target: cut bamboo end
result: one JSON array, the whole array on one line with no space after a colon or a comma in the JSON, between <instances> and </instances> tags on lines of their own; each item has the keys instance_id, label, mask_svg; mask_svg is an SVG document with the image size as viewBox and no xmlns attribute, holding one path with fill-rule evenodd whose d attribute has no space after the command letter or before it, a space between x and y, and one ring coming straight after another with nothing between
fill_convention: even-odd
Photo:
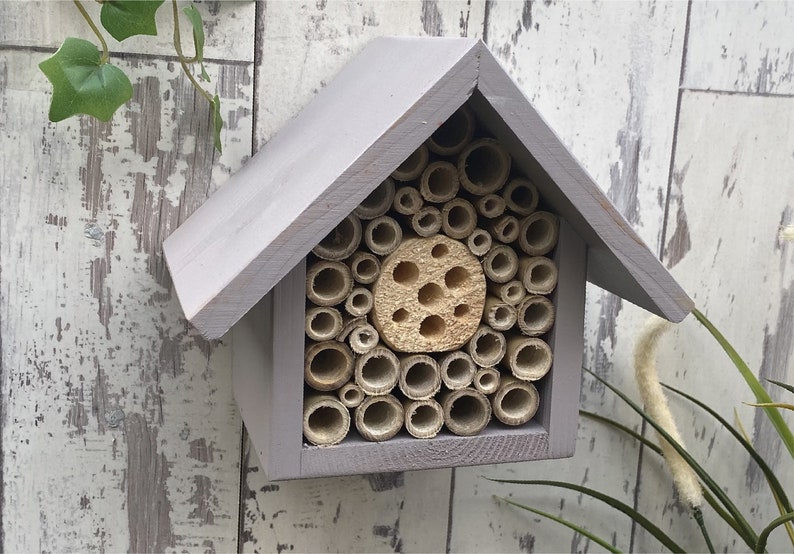
<instances>
[{"instance_id":1,"label":"cut bamboo end","mask_svg":"<svg viewBox=\"0 0 794 554\"><path fill-rule=\"evenodd\" d=\"M499 298L506 303L515 306L519 304L526 296L526 290L522 282L518 280L512 280L505 283L488 283L488 292L493 295Z\"/></svg>"},{"instance_id":2,"label":"cut bamboo end","mask_svg":"<svg viewBox=\"0 0 794 554\"><path fill-rule=\"evenodd\" d=\"M506 203L503 197L495 194L487 194L476 200L475 207L480 215L488 219L496 218L502 215L506 208Z\"/></svg>"},{"instance_id":3,"label":"cut bamboo end","mask_svg":"<svg viewBox=\"0 0 794 554\"><path fill-rule=\"evenodd\" d=\"M444 204L441 211L442 223L442 229L445 234L451 238L456 239L462 239L467 237L475 230L477 223L477 214L475 209L471 203L462 198L455 198Z\"/></svg>"},{"instance_id":4,"label":"cut bamboo end","mask_svg":"<svg viewBox=\"0 0 794 554\"><path fill-rule=\"evenodd\" d=\"M507 425L516 426L525 424L535 416L539 406L539 393L533 384L507 375L503 380L498 390L492 399L493 413L498 420Z\"/></svg>"},{"instance_id":5,"label":"cut bamboo end","mask_svg":"<svg viewBox=\"0 0 794 554\"><path fill-rule=\"evenodd\" d=\"M440 390L441 380L438 362L428 355L420 354L401 357L400 363L399 388L407 398L415 400L425 400L431 398Z\"/></svg>"},{"instance_id":6,"label":"cut bamboo end","mask_svg":"<svg viewBox=\"0 0 794 554\"><path fill-rule=\"evenodd\" d=\"M486 255L492 246L492 237L485 229L475 228L467 238L466 243L470 251L476 256L480 257Z\"/></svg>"},{"instance_id":7,"label":"cut bamboo end","mask_svg":"<svg viewBox=\"0 0 794 554\"><path fill-rule=\"evenodd\" d=\"M317 257L326 260L337 261L342 260L348 257L359 247L362 236L362 228L360 220L356 215L351 213L344 218L330 233L323 238L320 242L312 251Z\"/></svg>"},{"instance_id":8,"label":"cut bamboo end","mask_svg":"<svg viewBox=\"0 0 794 554\"><path fill-rule=\"evenodd\" d=\"M316 305L326 307L341 304L349 294L353 286L353 279L349 268L341 262L321 260L314 263L307 269L306 286L306 297Z\"/></svg>"},{"instance_id":9,"label":"cut bamboo end","mask_svg":"<svg viewBox=\"0 0 794 554\"><path fill-rule=\"evenodd\" d=\"M356 207L353 213L361 219L370 220L383 215L392 207L395 194L395 186L394 181L390 178L386 178L369 196Z\"/></svg>"},{"instance_id":10,"label":"cut bamboo end","mask_svg":"<svg viewBox=\"0 0 794 554\"><path fill-rule=\"evenodd\" d=\"M305 349L304 364L304 379L309 386L318 391L329 391L337 389L350 380L353 374L353 354L345 344L335 341L325 341L311 344Z\"/></svg>"},{"instance_id":11,"label":"cut bamboo end","mask_svg":"<svg viewBox=\"0 0 794 554\"><path fill-rule=\"evenodd\" d=\"M426 400L407 400L403 402L404 412L404 424L406 429L411 436L421 439L426 439L435 437L442 428L444 421L443 410L440 404L436 401L432 399Z\"/></svg>"},{"instance_id":12,"label":"cut bamboo end","mask_svg":"<svg viewBox=\"0 0 794 554\"><path fill-rule=\"evenodd\" d=\"M519 328L524 335L531 336L538 336L547 332L552 328L555 318L555 308L551 301L546 297L537 295L533 295L528 297L518 306L518 315L517 319Z\"/></svg>"},{"instance_id":13,"label":"cut bamboo end","mask_svg":"<svg viewBox=\"0 0 794 554\"><path fill-rule=\"evenodd\" d=\"M482 321L497 331L506 331L513 327L517 320L517 312L515 307L503 301L499 298L492 296L486 296L485 306Z\"/></svg>"},{"instance_id":14,"label":"cut bamboo end","mask_svg":"<svg viewBox=\"0 0 794 554\"><path fill-rule=\"evenodd\" d=\"M410 181L418 178L427 165L429 160L429 152L427 147L423 144L416 150L401 164L392 172L391 177L396 180L401 182Z\"/></svg>"},{"instance_id":15,"label":"cut bamboo end","mask_svg":"<svg viewBox=\"0 0 794 554\"><path fill-rule=\"evenodd\" d=\"M483 259L483 270L488 278L495 283L505 283L513 279L518 270L518 257L515 251L509 246L503 244L499 244L492 247Z\"/></svg>"},{"instance_id":16,"label":"cut bamboo end","mask_svg":"<svg viewBox=\"0 0 794 554\"><path fill-rule=\"evenodd\" d=\"M468 353L477 365L483 367L487 367L494 366L502 360L506 352L506 341L504 335L500 332L494 330L486 325L480 325L470 340L467 346Z\"/></svg>"},{"instance_id":17,"label":"cut bamboo end","mask_svg":"<svg viewBox=\"0 0 794 554\"><path fill-rule=\"evenodd\" d=\"M456 167L451 163L443 161L438 161L430 164L424 169L420 179L419 190L421 195L426 201L434 203L443 203L451 200L456 197L460 186L459 179Z\"/></svg>"},{"instance_id":18,"label":"cut bamboo end","mask_svg":"<svg viewBox=\"0 0 794 554\"><path fill-rule=\"evenodd\" d=\"M463 149L471 140L473 136L475 127L475 120L471 110L463 106L445 121L431 136L426 143L430 151L440 155L447 156L454 155L460 153Z\"/></svg>"},{"instance_id":19,"label":"cut bamboo end","mask_svg":"<svg viewBox=\"0 0 794 554\"><path fill-rule=\"evenodd\" d=\"M551 293L557 285L558 277L558 271L556 266L551 259L541 256L536 256L529 258L521 258L519 261L519 275L522 280L522 284L528 293L545 295Z\"/></svg>"},{"instance_id":20,"label":"cut bamboo end","mask_svg":"<svg viewBox=\"0 0 794 554\"><path fill-rule=\"evenodd\" d=\"M442 398L442 405L444 416L444 421L447 427L452 433L462 436L471 436L479 434L487 425L491 417L491 406L484 394L474 389L467 388L448 392Z\"/></svg>"},{"instance_id":21,"label":"cut bamboo end","mask_svg":"<svg viewBox=\"0 0 794 554\"><path fill-rule=\"evenodd\" d=\"M441 379L446 387L451 390L456 390L468 387L473 381L478 368L471 357L463 351L453 351L442 358L439 364Z\"/></svg>"},{"instance_id":22,"label":"cut bamboo end","mask_svg":"<svg viewBox=\"0 0 794 554\"><path fill-rule=\"evenodd\" d=\"M308 395L304 401L303 428L304 437L312 444L320 446L327 446L340 443L348 434L350 426L350 414L347 408L336 398L330 395Z\"/></svg>"},{"instance_id":23,"label":"cut bamboo end","mask_svg":"<svg viewBox=\"0 0 794 554\"><path fill-rule=\"evenodd\" d=\"M495 139L483 138L470 143L460 154L457 165L461 184L465 190L475 195L483 195L496 192L503 187L510 173L511 161L510 153Z\"/></svg>"},{"instance_id":24,"label":"cut bamboo end","mask_svg":"<svg viewBox=\"0 0 794 554\"><path fill-rule=\"evenodd\" d=\"M360 284L370 284L375 282L380 272L380 263L377 257L369 252L361 251L356 251L350 258L348 262L353 279Z\"/></svg>"},{"instance_id":25,"label":"cut bamboo end","mask_svg":"<svg viewBox=\"0 0 794 554\"><path fill-rule=\"evenodd\" d=\"M355 383L368 395L381 395L389 393L397 384L400 372L400 363L396 355L386 347L378 346L358 357L355 363Z\"/></svg>"},{"instance_id":26,"label":"cut bamboo end","mask_svg":"<svg viewBox=\"0 0 794 554\"><path fill-rule=\"evenodd\" d=\"M348 342L352 351L357 354L361 355L371 351L379 344L379 335L376 329L370 323L365 324L355 327L348 336Z\"/></svg>"},{"instance_id":27,"label":"cut bamboo end","mask_svg":"<svg viewBox=\"0 0 794 554\"><path fill-rule=\"evenodd\" d=\"M423 206L423 200L420 193L416 188L409 186L405 186L396 190L393 202L393 207L396 212L403 215L412 215L418 212Z\"/></svg>"},{"instance_id":28,"label":"cut bamboo end","mask_svg":"<svg viewBox=\"0 0 794 554\"><path fill-rule=\"evenodd\" d=\"M392 395L367 397L355 410L355 424L359 433L365 440L379 442L391 439L401 430L404 420L404 414L402 404Z\"/></svg>"},{"instance_id":29,"label":"cut bamboo end","mask_svg":"<svg viewBox=\"0 0 794 554\"><path fill-rule=\"evenodd\" d=\"M547 374L551 367L553 358L551 349L547 343L538 337L525 337L517 336L510 338L507 342L507 359L506 363L515 377L522 380L533 381L540 379Z\"/></svg>"},{"instance_id":30,"label":"cut bamboo end","mask_svg":"<svg viewBox=\"0 0 794 554\"><path fill-rule=\"evenodd\" d=\"M489 367L487 368L481 368L476 374L473 381L474 388L485 395L493 394L499 387L501 380L501 373L495 367Z\"/></svg>"},{"instance_id":31,"label":"cut bamboo end","mask_svg":"<svg viewBox=\"0 0 794 554\"><path fill-rule=\"evenodd\" d=\"M416 213L411 216L410 222L412 230L420 237L429 237L435 235L441 230L442 224L442 218L441 213L437 208L430 206L424 206Z\"/></svg>"},{"instance_id":32,"label":"cut bamboo end","mask_svg":"<svg viewBox=\"0 0 794 554\"><path fill-rule=\"evenodd\" d=\"M364 240L368 248L375 254L383 256L394 252L399 246L402 240L402 230L398 222L389 216L381 216L370 221L367 225L364 232Z\"/></svg>"},{"instance_id":33,"label":"cut bamboo end","mask_svg":"<svg viewBox=\"0 0 794 554\"><path fill-rule=\"evenodd\" d=\"M396 351L414 353L443 352L459 348L468 341L478 326L485 300L485 277L478 261L462 243L442 235L429 238L416 238L405 240L395 252L383 261L381 275L373 286L374 302L372 320L385 343Z\"/></svg>"},{"instance_id":34,"label":"cut bamboo end","mask_svg":"<svg viewBox=\"0 0 794 554\"><path fill-rule=\"evenodd\" d=\"M536 187L530 180L523 178L515 178L508 182L503 191L502 195L508 208L517 215L524 216L529 215L536 210L539 202L540 196Z\"/></svg>"},{"instance_id":35,"label":"cut bamboo end","mask_svg":"<svg viewBox=\"0 0 794 554\"><path fill-rule=\"evenodd\" d=\"M330 307L314 307L306 310L305 325L306 336L312 340L320 342L334 339L342 329L343 321L341 314L337 309Z\"/></svg>"},{"instance_id":36,"label":"cut bamboo end","mask_svg":"<svg viewBox=\"0 0 794 554\"><path fill-rule=\"evenodd\" d=\"M374 303L372 292L368 289L364 287L354 287L346 299L344 305L345 310L351 315L357 317L364 316L370 312Z\"/></svg>"},{"instance_id":37,"label":"cut bamboo end","mask_svg":"<svg viewBox=\"0 0 794 554\"><path fill-rule=\"evenodd\" d=\"M365 398L365 393L360 387L353 382L348 382L338 389L337 394L340 401L346 408L355 408L361 404Z\"/></svg>"},{"instance_id":38,"label":"cut bamboo end","mask_svg":"<svg viewBox=\"0 0 794 554\"><path fill-rule=\"evenodd\" d=\"M556 245L559 237L559 221L557 217L549 212L541 211L536 211L520 221L520 230L518 238L520 248L526 253L531 256L539 256L544 255L551 251Z\"/></svg>"},{"instance_id":39,"label":"cut bamboo end","mask_svg":"<svg viewBox=\"0 0 794 554\"><path fill-rule=\"evenodd\" d=\"M511 215L503 215L491 221L488 228L494 238L499 241L506 244L514 242L519 237L519 224L518 219Z\"/></svg>"}]
</instances>

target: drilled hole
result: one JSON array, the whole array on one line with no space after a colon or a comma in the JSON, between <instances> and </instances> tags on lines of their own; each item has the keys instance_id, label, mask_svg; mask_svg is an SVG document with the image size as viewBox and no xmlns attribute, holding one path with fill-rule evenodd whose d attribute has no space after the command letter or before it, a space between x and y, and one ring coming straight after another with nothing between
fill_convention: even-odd
<instances>
[{"instance_id":1,"label":"drilled hole","mask_svg":"<svg viewBox=\"0 0 794 554\"><path fill-rule=\"evenodd\" d=\"M443 319L437 315L430 315L421 322L419 331L422 336L429 339L434 339L442 337L446 329L446 325Z\"/></svg>"},{"instance_id":2,"label":"drilled hole","mask_svg":"<svg viewBox=\"0 0 794 554\"><path fill-rule=\"evenodd\" d=\"M420 304L427 306L431 306L435 304L444 297L444 292L441 287L434 283L428 283L419 289L418 294L418 300Z\"/></svg>"},{"instance_id":3,"label":"drilled hole","mask_svg":"<svg viewBox=\"0 0 794 554\"><path fill-rule=\"evenodd\" d=\"M457 317L462 317L468 314L470 310L469 306L465 304L459 304L461 305L457 305L454 309L454 315Z\"/></svg>"},{"instance_id":4,"label":"drilled hole","mask_svg":"<svg viewBox=\"0 0 794 554\"><path fill-rule=\"evenodd\" d=\"M464 285L469 280L469 274L468 270L460 266L456 266L447 271L444 278L445 284L449 289L455 289Z\"/></svg>"},{"instance_id":5,"label":"drilled hole","mask_svg":"<svg viewBox=\"0 0 794 554\"><path fill-rule=\"evenodd\" d=\"M431 257L438 259L443 257L449 253L449 250L447 246L443 244L436 244L431 250Z\"/></svg>"},{"instance_id":6,"label":"drilled hole","mask_svg":"<svg viewBox=\"0 0 794 554\"><path fill-rule=\"evenodd\" d=\"M419 274L419 269L417 265L410 261L401 261L394 267L392 275L395 282L402 285L411 285L417 281Z\"/></svg>"},{"instance_id":7,"label":"drilled hole","mask_svg":"<svg viewBox=\"0 0 794 554\"><path fill-rule=\"evenodd\" d=\"M409 316L409 312L403 308L399 308L399 309L395 311L392 315L392 321L399 324L403 323L407 320Z\"/></svg>"}]
</instances>

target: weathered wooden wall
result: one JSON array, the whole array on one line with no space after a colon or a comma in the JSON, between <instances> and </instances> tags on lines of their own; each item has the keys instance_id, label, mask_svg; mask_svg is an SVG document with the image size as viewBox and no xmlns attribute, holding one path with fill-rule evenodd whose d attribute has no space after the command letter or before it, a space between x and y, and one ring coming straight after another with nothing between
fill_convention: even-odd
<instances>
[{"instance_id":1,"label":"weathered wooden wall","mask_svg":"<svg viewBox=\"0 0 794 554\"><path fill-rule=\"evenodd\" d=\"M582 421L576 457L563 461L276 483L266 482L248 445L231 394L229 343L205 343L184 322L161 257L161 240L290 118L372 37L387 34L481 36L554 128L652 248L761 375L793 382L792 345L794 334L794 246L777 239L778 226L794 220L794 3L572 3L484 1L316 2L199 2L209 26L206 55L225 110L224 155L218 156L206 141L207 107L181 75L168 44L170 18L164 9L155 48L141 40L111 45L133 77L135 96L107 125L79 117L55 125L46 121L50 86L36 66L67 34L91 38L70 2L1 2L0 9L0 429L1 498L0 547L4 551L510 551L589 550L593 546L568 530L495 502L491 494L507 495L584 523L624 549L659 550L657 542L596 501L548 489L523 489L490 483L481 476L558 477L606 490L639 507L693 551L704 549L695 527L673 495L664 467L646 451L597 425ZM794 482L793 466L758 413L740 404L751 396L704 331L689 319L667 338L660 368L664 378L704 398L730 419L734 406L786 483ZM701 414L675 399L687 442L755 523L772 517L774 507L758 472ZM588 290L585 365L634 393L630 350L645 313L593 287ZM608 392L585 379L582 404L640 427L638 421ZM727 534L716 531L718 548L741 549ZM785 548L781 533L769 550Z\"/></svg>"}]
</instances>

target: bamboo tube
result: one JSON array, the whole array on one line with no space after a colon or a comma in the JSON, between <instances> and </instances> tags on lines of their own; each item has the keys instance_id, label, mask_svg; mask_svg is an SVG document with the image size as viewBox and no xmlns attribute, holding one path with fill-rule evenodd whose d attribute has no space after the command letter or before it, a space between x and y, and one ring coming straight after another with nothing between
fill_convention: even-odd
<instances>
[{"instance_id":1,"label":"bamboo tube","mask_svg":"<svg viewBox=\"0 0 794 554\"><path fill-rule=\"evenodd\" d=\"M467 346L468 352L471 357L478 366L485 367L494 366L500 362L504 356L506 351L506 343L504 335L501 332L495 331L487 325L480 325L470 340Z\"/></svg>"},{"instance_id":2,"label":"bamboo tube","mask_svg":"<svg viewBox=\"0 0 794 554\"><path fill-rule=\"evenodd\" d=\"M551 259L541 256L537 256L529 258L522 257L519 261L519 270L518 274L521 278L524 288L531 294L540 294L544 295L549 294L553 291L557 284L558 278L558 271L556 266Z\"/></svg>"},{"instance_id":3,"label":"bamboo tube","mask_svg":"<svg viewBox=\"0 0 794 554\"><path fill-rule=\"evenodd\" d=\"M442 218L441 213L437 208L430 206L424 206L416 213L412 215L410 221L411 227L415 233L421 237L429 237L438 233L442 226Z\"/></svg>"},{"instance_id":4,"label":"bamboo tube","mask_svg":"<svg viewBox=\"0 0 794 554\"><path fill-rule=\"evenodd\" d=\"M436 436L443 426L444 420L442 407L438 402L432 399L425 400L407 400L403 401L405 427L409 434L416 438L423 439L432 438Z\"/></svg>"},{"instance_id":5,"label":"bamboo tube","mask_svg":"<svg viewBox=\"0 0 794 554\"><path fill-rule=\"evenodd\" d=\"M445 234L451 238L456 239L462 239L470 235L476 227L477 223L477 214L472 204L463 198L455 198L444 204L441 211L442 221L442 229Z\"/></svg>"},{"instance_id":6,"label":"bamboo tube","mask_svg":"<svg viewBox=\"0 0 794 554\"><path fill-rule=\"evenodd\" d=\"M465 106L463 106L449 117L431 136L426 143L430 151L440 155L447 156L458 154L471 140L474 134L475 122L474 117L470 109Z\"/></svg>"},{"instance_id":7,"label":"bamboo tube","mask_svg":"<svg viewBox=\"0 0 794 554\"><path fill-rule=\"evenodd\" d=\"M393 207L396 212L403 215L412 215L418 212L423 207L423 200L420 193L416 188L409 186L403 186L396 190L393 202Z\"/></svg>"},{"instance_id":8,"label":"bamboo tube","mask_svg":"<svg viewBox=\"0 0 794 554\"><path fill-rule=\"evenodd\" d=\"M559 234L559 222L556 216L548 212L540 211L536 211L520 221L520 229L518 238L520 248L526 253L531 256L538 256L547 254L556 246Z\"/></svg>"},{"instance_id":9,"label":"bamboo tube","mask_svg":"<svg viewBox=\"0 0 794 554\"><path fill-rule=\"evenodd\" d=\"M501 380L501 374L498 369L491 367L481 368L476 374L473 381L474 388L485 395L493 394L499 387Z\"/></svg>"},{"instance_id":10,"label":"bamboo tube","mask_svg":"<svg viewBox=\"0 0 794 554\"><path fill-rule=\"evenodd\" d=\"M551 367L553 357L551 349L547 343L538 337L531 337L513 336L507 342L507 350L506 363L515 377L522 380L533 381L540 379L547 374Z\"/></svg>"},{"instance_id":11,"label":"bamboo tube","mask_svg":"<svg viewBox=\"0 0 794 554\"><path fill-rule=\"evenodd\" d=\"M490 295L486 297L482 321L497 331L506 331L513 327L517 319L517 313L515 307L503 301L499 298Z\"/></svg>"},{"instance_id":12,"label":"bamboo tube","mask_svg":"<svg viewBox=\"0 0 794 554\"><path fill-rule=\"evenodd\" d=\"M500 244L492 247L483 260L483 270L487 278L496 283L505 283L513 279L517 272L518 268L518 257L514 250L508 245Z\"/></svg>"},{"instance_id":13,"label":"bamboo tube","mask_svg":"<svg viewBox=\"0 0 794 554\"><path fill-rule=\"evenodd\" d=\"M451 163L443 161L437 161L428 165L423 172L420 178L419 190L421 195L426 201L434 203L444 203L456 197L460 185L456 167Z\"/></svg>"},{"instance_id":14,"label":"bamboo tube","mask_svg":"<svg viewBox=\"0 0 794 554\"><path fill-rule=\"evenodd\" d=\"M555 308L551 301L546 297L537 295L530 295L518 306L518 315L517 319L519 328L524 335L531 336L539 336L549 331L553 325L555 318Z\"/></svg>"},{"instance_id":15,"label":"bamboo tube","mask_svg":"<svg viewBox=\"0 0 794 554\"><path fill-rule=\"evenodd\" d=\"M375 254L383 256L391 253L399 246L402 240L402 230L398 222L389 216L381 216L370 221L367 225L364 232L364 240L369 249Z\"/></svg>"},{"instance_id":16,"label":"bamboo tube","mask_svg":"<svg viewBox=\"0 0 794 554\"><path fill-rule=\"evenodd\" d=\"M345 438L350 428L350 415L348 409L336 398L330 395L307 395L304 401L303 426L303 434L310 443L320 446L325 446L337 444Z\"/></svg>"},{"instance_id":17,"label":"bamboo tube","mask_svg":"<svg viewBox=\"0 0 794 554\"><path fill-rule=\"evenodd\" d=\"M462 436L471 436L479 434L487 425L491 417L491 405L485 395L474 389L467 388L448 392L442 396L441 403L444 415L444 421L447 427L452 433Z\"/></svg>"},{"instance_id":18,"label":"bamboo tube","mask_svg":"<svg viewBox=\"0 0 794 554\"><path fill-rule=\"evenodd\" d=\"M314 307L306 310L305 323L305 332L309 339L320 342L334 339L342 329L343 321L341 314L337 309L330 307Z\"/></svg>"},{"instance_id":19,"label":"bamboo tube","mask_svg":"<svg viewBox=\"0 0 794 554\"><path fill-rule=\"evenodd\" d=\"M352 289L353 283L352 276L348 267L341 262L321 260L314 263L307 269L306 286L306 296L310 301L319 306L332 306L343 302Z\"/></svg>"},{"instance_id":20,"label":"bamboo tube","mask_svg":"<svg viewBox=\"0 0 794 554\"><path fill-rule=\"evenodd\" d=\"M357 251L352 255L348 261L352 276L355 281L361 284L370 284L375 282L380 272L380 263L377 257L368 252L362 251Z\"/></svg>"},{"instance_id":21,"label":"bamboo tube","mask_svg":"<svg viewBox=\"0 0 794 554\"><path fill-rule=\"evenodd\" d=\"M367 397L355 410L355 424L359 433L365 440L381 442L393 437L401 430L404 420L404 413L402 405L393 395L388 395Z\"/></svg>"},{"instance_id":22,"label":"bamboo tube","mask_svg":"<svg viewBox=\"0 0 794 554\"><path fill-rule=\"evenodd\" d=\"M354 287L346 299L344 305L345 310L351 315L355 317L364 316L369 313L372 308L374 302L372 292L368 289L364 287Z\"/></svg>"},{"instance_id":23,"label":"bamboo tube","mask_svg":"<svg viewBox=\"0 0 794 554\"><path fill-rule=\"evenodd\" d=\"M370 323L365 323L354 328L348 337L348 342L352 351L356 354L364 354L372 350L378 345L379 339L379 335L376 329Z\"/></svg>"},{"instance_id":24,"label":"bamboo tube","mask_svg":"<svg viewBox=\"0 0 794 554\"><path fill-rule=\"evenodd\" d=\"M488 292L493 295L499 298L504 302L513 306L518 305L526 296L526 291L522 282L518 280L512 280L505 283L488 283Z\"/></svg>"},{"instance_id":25,"label":"bamboo tube","mask_svg":"<svg viewBox=\"0 0 794 554\"><path fill-rule=\"evenodd\" d=\"M455 390L468 387L472 382L477 371L477 367L471 357L463 351L458 350L449 353L444 356L439 363L441 379L446 387L451 390Z\"/></svg>"},{"instance_id":26,"label":"bamboo tube","mask_svg":"<svg viewBox=\"0 0 794 554\"><path fill-rule=\"evenodd\" d=\"M507 376L502 379L500 387L492 399L493 412L497 419L507 425L515 426L522 425L530 420L536 413L539 406L539 394L536 388L532 383L520 380L511 376Z\"/></svg>"},{"instance_id":27,"label":"bamboo tube","mask_svg":"<svg viewBox=\"0 0 794 554\"><path fill-rule=\"evenodd\" d=\"M471 253L479 257L484 256L489 251L492 246L492 237L485 229L475 228L467 238L467 245Z\"/></svg>"},{"instance_id":28,"label":"bamboo tube","mask_svg":"<svg viewBox=\"0 0 794 554\"><path fill-rule=\"evenodd\" d=\"M513 215L503 215L489 222L488 229L493 237L500 242L507 244L514 242L518 238L519 232L519 222Z\"/></svg>"},{"instance_id":29,"label":"bamboo tube","mask_svg":"<svg viewBox=\"0 0 794 554\"><path fill-rule=\"evenodd\" d=\"M461 184L466 191L479 196L495 192L503 187L510 173L511 159L510 155L507 151L497 140L489 138L483 138L470 143L459 155L457 165Z\"/></svg>"},{"instance_id":30,"label":"bamboo tube","mask_svg":"<svg viewBox=\"0 0 794 554\"><path fill-rule=\"evenodd\" d=\"M347 216L327 235L318 243L312 251L317 257L326 260L337 261L345 259L353 253L358 247L361 241L362 235L362 229L360 220L356 215L351 213Z\"/></svg>"},{"instance_id":31,"label":"bamboo tube","mask_svg":"<svg viewBox=\"0 0 794 554\"><path fill-rule=\"evenodd\" d=\"M425 400L434 396L440 390L441 379L438 362L428 355L422 354L413 354L415 355L401 356L400 361L399 388L407 398L414 400Z\"/></svg>"},{"instance_id":32,"label":"bamboo tube","mask_svg":"<svg viewBox=\"0 0 794 554\"><path fill-rule=\"evenodd\" d=\"M485 218L492 219L503 215L506 207L506 203L503 197L495 194L487 194L477 199L475 206L479 214Z\"/></svg>"},{"instance_id":33,"label":"bamboo tube","mask_svg":"<svg viewBox=\"0 0 794 554\"><path fill-rule=\"evenodd\" d=\"M309 344L305 350L304 363L304 374L305 382L311 387L319 391L328 391L337 389L349 380L353 373L353 354L345 344L335 341L326 341Z\"/></svg>"},{"instance_id":34,"label":"bamboo tube","mask_svg":"<svg viewBox=\"0 0 794 554\"><path fill-rule=\"evenodd\" d=\"M410 181L418 178L427 165L429 160L429 152L427 147L423 144L411 154L392 172L391 177L396 180L401 182Z\"/></svg>"},{"instance_id":35,"label":"bamboo tube","mask_svg":"<svg viewBox=\"0 0 794 554\"><path fill-rule=\"evenodd\" d=\"M347 315L343 315L343 324L342 328L336 337L336 341L345 342L354 329L362 325L367 324L367 318L364 316L354 317Z\"/></svg>"},{"instance_id":36,"label":"bamboo tube","mask_svg":"<svg viewBox=\"0 0 794 554\"><path fill-rule=\"evenodd\" d=\"M502 195L505 200L508 209L520 216L526 216L534 212L537 207L539 200L539 194L537 189L533 183L529 180L524 178L515 178L508 182L503 191Z\"/></svg>"},{"instance_id":37,"label":"bamboo tube","mask_svg":"<svg viewBox=\"0 0 794 554\"><path fill-rule=\"evenodd\" d=\"M346 408L355 408L363 402L365 395L360 386L351 381L345 384L337 390L337 394L340 401Z\"/></svg>"},{"instance_id":38,"label":"bamboo tube","mask_svg":"<svg viewBox=\"0 0 794 554\"><path fill-rule=\"evenodd\" d=\"M355 364L355 382L367 395L381 395L389 393L397 384L400 372L400 363L396 355L386 347L379 345L357 358Z\"/></svg>"},{"instance_id":39,"label":"bamboo tube","mask_svg":"<svg viewBox=\"0 0 794 554\"><path fill-rule=\"evenodd\" d=\"M363 220L370 220L383 215L392 207L395 194L395 184L392 178L387 177L377 188L370 193L368 197L355 208L353 213Z\"/></svg>"}]
</instances>

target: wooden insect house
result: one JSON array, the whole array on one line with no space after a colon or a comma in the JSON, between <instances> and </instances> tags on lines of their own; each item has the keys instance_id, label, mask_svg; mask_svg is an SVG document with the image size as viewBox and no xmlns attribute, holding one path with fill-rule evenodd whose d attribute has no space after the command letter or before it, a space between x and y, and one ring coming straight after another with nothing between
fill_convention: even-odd
<instances>
[{"instance_id":1,"label":"wooden insect house","mask_svg":"<svg viewBox=\"0 0 794 554\"><path fill-rule=\"evenodd\" d=\"M670 320L679 321L691 310L692 303L530 104L482 42L468 39L386 38L373 41L293 120L164 242L164 250L179 299L189 320L208 338L218 338L232 328L234 395L265 472L272 480L332 475L431 468L563 457L574 454L583 346L584 281L589 281Z\"/></svg>"}]
</instances>

